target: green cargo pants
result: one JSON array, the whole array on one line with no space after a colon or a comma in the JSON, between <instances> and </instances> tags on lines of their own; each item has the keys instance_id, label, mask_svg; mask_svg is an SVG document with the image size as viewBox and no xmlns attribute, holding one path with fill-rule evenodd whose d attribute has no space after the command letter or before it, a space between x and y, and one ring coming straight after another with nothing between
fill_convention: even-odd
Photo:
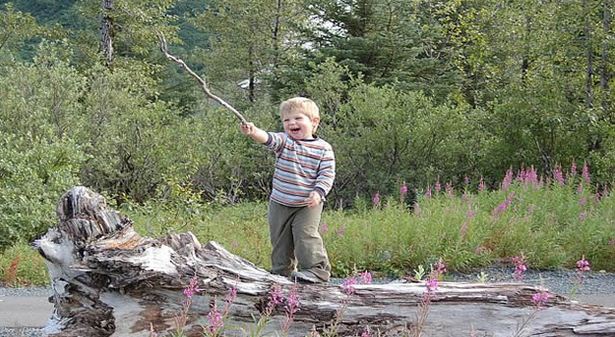
<instances>
[{"instance_id":1,"label":"green cargo pants","mask_svg":"<svg viewBox=\"0 0 615 337\"><path fill-rule=\"evenodd\" d=\"M272 264L272 273L287 276L296 268L300 271L309 271L324 282L329 280L331 268L322 238L319 233L319 226L323 207L322 203L314 207L288 207L273 201L269 202L268 218L272 248L271 260Z\"/></svg>"}]
</instances>

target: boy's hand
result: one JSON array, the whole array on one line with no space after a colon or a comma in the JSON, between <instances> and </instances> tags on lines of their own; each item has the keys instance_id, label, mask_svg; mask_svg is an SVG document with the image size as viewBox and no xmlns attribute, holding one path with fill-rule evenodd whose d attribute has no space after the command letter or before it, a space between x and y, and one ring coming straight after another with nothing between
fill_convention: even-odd
<instances>
[{"instance_id":1,"label":"boy's hand","mask_svg":"<svg viewBox=\"0 0 615 337\"><path fill-rule=\"evenodd\" d=\"M318 192L314 191L311 191L309 195L307 199L306 199L308 208L309 207L313 207L316 206L321 203L322 199L320 194Z\"/></svg>"},{"instance_id":2,"label":"boy's hand","mask_svg":"<svg viewBox=\"0 0 615 337\"><path fill-rule=\"evenodd\" d=\"M253 135L256 129L254 124L250 122L246 123L242 123L240 126L240 129L243 134L249 136Z\"/></svg>"}]
</instances>

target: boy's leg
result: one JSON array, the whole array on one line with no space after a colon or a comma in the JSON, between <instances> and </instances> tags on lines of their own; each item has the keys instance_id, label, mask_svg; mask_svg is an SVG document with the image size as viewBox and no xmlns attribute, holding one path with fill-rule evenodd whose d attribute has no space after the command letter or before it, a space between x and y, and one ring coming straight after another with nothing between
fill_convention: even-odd
<instances>
[{"instance_id":1,"label":"boy's leg","mask_svg":"<svg viewBox=\"0 0 615 337\"><path fill-rule=\"evenodd\" d=\"M312 273L319 279L323 281L328 281L330 277L330 265L323 241L318 231L323 207L322 203L314 207L304 207L298 208L293 220L292 227L295 249L295 255L298 261L298 269L301 271L307 271Z\"/></svg>"},{"instance_id":2,"label":"boy's leg","mask_svg":"<svg viewBox=\"0 0 615 337\"><path fill-rule=\"evenodd\" d=\"M294 217L294 209L277 203L273 201L269 202L268 218L270 234L270 238L272 247L271 260L272 266L271 273L289 277L295 266L294 247L291 224Z\"/></svg>"}]
</instances>

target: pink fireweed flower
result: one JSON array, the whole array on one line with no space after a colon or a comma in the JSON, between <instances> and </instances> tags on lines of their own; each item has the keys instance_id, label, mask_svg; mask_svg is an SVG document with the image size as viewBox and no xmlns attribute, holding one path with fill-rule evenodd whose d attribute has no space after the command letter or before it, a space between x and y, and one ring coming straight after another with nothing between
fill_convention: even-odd
<instances>
[{"instance_id":1,"label":"pink fireweed flower","mask_svg":"<svg viewBox=\"0 0 615 337\"><path fill-rule=\"evenodd\" d=\"M532 295L532 300L531 298L532 303L538 308L542 308L545 304L546 305L551 296L548 292L539 292Z\"/></svg>"},{"instance_id":2,"label":"pink fireweed flower","mask_svg":"<svg viewBox=\"0 0 615 337\"><path fill-rule=\"evenodd\" d=\"M507 191L512 183L513 177L513 173L512 169L509 168L506 172L505 176L501 184L501 188L503 191Z\"/></svg>"},{"instance_id":3,"label":"pink fireweed flower","mask_svg":"<svg viewBox=\"0 0 615 337\"><path fill-rule=\"evenodd\" d=\"M269 292L268 297L268 301L266 309L265 308L265 313L268 315L272 313L277 306L283 302L283 294L279 285L273 285Z\"/></svg>"},{"instance_id":4,"label":"pink fireweed flower","mask_svg":"<svg viewBox=\"0 0 615 337\"><path fill-rule=\"evenodd\" d=\"M532 165L530 168L526 173L525 179L524 183L527 185L532 185L530 186L537 187L539 184L539 179L536 170Z\"/></svg>"},{"instance_id":5,"label":"pink fireweed flower","mask_svg":"<svg viewBox=\"0 0 615 337\"><path fill-rule=\"evenodd\" d=\"M381 203L381 199L380 194L381 193L377 192L373 195L372 200L372 202L374 207L380 207Z\"/></svg>"},{"instance_id":6,"label":"pink fireweed flower","mask_svg":"<svg viewBox=\"0 0 615 337\"><path fill-rule=\"evenodd\" d=\"M194 295L202 290L198 288L198 279L195 275L195 277L191 278L189 285L183 290L183 293L185 297L191 299Z\"/></svg>"},{"instance_id":7,"label":"pink fireweed flower","mask_svg":"<svg viewBox=\"0 0 615 337\"><path fill-rule=\"evenodd\" d=\"M345 235L345 231L346 231L345 225L342 225L336 229L336 235L339 237L343 237Z\"/></svg>"},{"instance_id":8,"label":"pink fireweed flower","mask_svg":"<svg viewBox=\"0 0 615 337\"><path fill-rule=\"evenodd\" d=\"M432 196L432 189L431 185L429 185L426 190L425 195L426 198L431 198Z\"/></svg>"},{"instance_id":9,"label":"pink fireweed flower","mask_svg":"<svg viewBox=\"0 0 615 337\"><path fill-rule=\"evenodd\" d=\"M357 281L355 277L351 277L344 280L342 284L342 289L345 294L350 295L354 294L356 289L355 288L354 286L357 284Z\"/></svg>"},{"instance_id":10,"label":"pink fireweed flower","mask_svg":"<svg viewBox=\"0 0 615 337\"><path fill-rule=\"evenodd\" d=\"M478 188L479 192L481 192L485 191L486 187L483 177L481 175Z\"/></svg>"},{"instance_id":11,"label":"pink fireweed flower","mask_svg":"<svg viewBox=\"0 0 615 337\"><path fill-rule=\"evenodd\" d=\"M373 279L372 275L369 271L365 271L359 274L359 279L361 284L371 284Z\"/></svg>"},{"instance_id":12,"label":"pink fireweed flower","mask_svg":"<svg viewBox=\"0 0 615 337\"><path fill-rule=\"evenodd\" d=\"M518 281L522 280L524 276L524 274L527 270L527 266L526 264L524 255L519 256L512 257L512 261L515 266L515 269L513 273L513 278Z\"/></svg>"},{"instance_id":13,"label":"pink fireweed flower","mask_svg":"<svg viewBox=\"0 0 615 337\"><path fill-rule=\"evenodd\" d=\"M285 309L285 319L281 324L281 328L283 332L287 335L291 325L294 320L295 313L299 310L300 304L297 289L297 284L295 284L290 290L288 295L284 309Z\"/></svg>"},{"instance_id":14,"label":"pink fireweed flower","mask_svg":"<svg viewBox=\"0 0 615 337\"><path fill-rule=\"evenodd\" d=\"M585 206L587 203L587 198L585 196L581 196L579 199L578 204L581 206Z\"/></svg>"},{"instance_id":15,"label":"pink fireweed flower","mask_svg":"<svg viewBox=\"0 0 615 337\"><path fill-rule=\"evenodd\" d=\"M404 181L400 187L400 196L402 201L402 203L405 198L408 192L408 187L405 181Z\"/></svg>"},{"instance_id":16,"label":"pink fireweed flower","mask_svg":"<svg viewBox=\"0 0 615 337\"><path fill-rule=\"evenodd\" d=\"M321 234L325 234L329 231L329 227L327 223L326 222L322 222L320 226L319 231Z\"/></svg>"},{"instance_id":17,"label":"pink fireweed flower","mask_svg":"<svg viewBox=\"0 0 615 337\"><path fill-rule=\"evenodd\" d=\"M569 176L574 178L576 176L577 172L577 166L575 161L572 161L571 165L570 170Z\"/></svg>"},{"instance_id":18,"label":"pink fireweed flower","mask_svg":"<svg viewBox=\"0 0 615 337\"><path fill-rule=\"evenodd\" d=\"M556 182L561 186L562 186L565 184L565 180L564 175L562 171L560 165L556 166L553 172L553 177Z\"/></svg>"},{"instance_id":19,"label":"pink fireweed flower","mask_svg":"<svg viewBox=\"0 0 615 337\"><path fill-rule=\"evenodd\" d=\"M446 266L441 257L435 264L435 276L438 277L443 274L447 272Z\"/></svg>"},{"instance_id":20,"label":"pink fireweed flower","mask_svg":"<svg viewBox=\"0 0 615 337\"><path fill-rule=\"evenodd\" d=\"M454 190L451 182L450 181L445 184L445 189L447 196L452 197L454 194Z\"/></svg>"},{"instance_id":21,"label":"pink fireweed flower","mask_svg":"<svg viewBox=\"0 0 615 337\"><path fill-rule=\"evenodd\" d=\"M591 180L589 170L589 168L586 161L584 164L582 170L582 176L583 180L588 186L591 184Z\"/></svg>"},{"instance_id":22,"label":"pink fireweed flower","mask_svg":"<svg viewBox=\"0 0 615 337\"><path fill-rule=\"evenodd\" d=\"M361 337L372 337L370 331L369 327L367 325L363 330L360 336Z\"/></svg>"},{"instance_id":23,"label":"pink fireweed flower","mask_svg":"<svg viewBox=\"0 0 615 337\"><path fill-rule=\"evenodd\" d=\"M584 254L581 259L576 262L576 267L578 272L586 272L591 270L590 264L588 260L586 260Z\"/></svg>"},{"instance_id":24,"label":"pink fireweed flower","mask_svg":"<svg viewBox=\"0 0 615 337\"><path fill-rule=\"evenodd\" d=\"M584 222L586 220L587 216L587 211L583 211L579 213L579 221Z\"/></svg>"},{"instance_id":25,"label":"pink fireweed flower","mask_svg":"<svg viewBox=\"0 0 615 337\"><path fill-rule=\"evenodd\" d=\"M208 324L206 328L208 332L211 336L217 336L221 331L224 326L223 316L221 312L218 310L215 301L213 306L207 315Z\"/></svg>"},{"instance_id":26,"label":"pink fireweed flower","mask_svg":"<svg viewBox=\"0 0 615 337\"><path fill-rule=\"evenodd\" d=\"M285 311L289 314L291 315L297 312L300 306L300 304L296 285L291 288L291 289L289 293L285 307Z\"/></svg>"},{"instance_id":27,"label":"pink fireweed flower","mask_svg":"<svg viewBox=\"0 0 615 337\"><path fill-rule=\"evenodd\" d=\"M517 177L516 175L515 181L522 183L525 181L526 173L527 175L525 168L521 168L521 170L517 172Z\"/></svg>"},{"instance_id":28,"label":"pink fireweed flower","mask_svg":"<svg viewBox=\"0 0 615 337\"><path fill-rule=\"evenodd\" d=\"M492 211L492 216L497 217L505 212L507 208L511 205L513 197L515 196L514 192L510 192L509 194L504 201L500 204Z\"/></svg>"},{"instance_id":29,"label":"pink fireweed flower","mask_svg":"<svg viewBox=\"0 0 615 337\"><path fill-rule=\"evenodd\" d=\"M435 189L435 193L438 194L441 190L441 185L439 181L439 179L438 179L435 184L434 189Z\"/></svg>"},{"instance_id":30,"label":"pink fireweed flower","mask_svg":"<svg viewBox=\"0 0 615 337\"><path fill-rule=\"evenodd\" d=\"M426 282L425 284L427 292L431 293L432 292L438 289L438 279L436 278L429 278Z\"/></svg>"}]
</instances>

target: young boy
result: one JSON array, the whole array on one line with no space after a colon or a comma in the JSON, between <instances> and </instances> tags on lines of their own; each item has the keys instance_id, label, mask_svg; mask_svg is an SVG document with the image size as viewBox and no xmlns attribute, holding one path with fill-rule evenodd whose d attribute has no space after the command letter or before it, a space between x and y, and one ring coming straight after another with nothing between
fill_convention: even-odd
<instances>
[{"instance_id":1,"label":"young boy","mask_svg":"<svg viewBox=\"0 0 615 337\"><path fill-rule=\"evenodd\" d=\"M268 218L272 248L272 273L290 277L293 281L316 283L329 281L331 267L323 242L318 230L325 197L331 189L335 176L335 160L331 144L315 136L320 120L318 107L312 100L301 97L295 97L280 103L280 114L285 132L267 132L249 123L241 124L241 132L276 153L276 161L268 212Z\"/></svg>"}]
</instances>

